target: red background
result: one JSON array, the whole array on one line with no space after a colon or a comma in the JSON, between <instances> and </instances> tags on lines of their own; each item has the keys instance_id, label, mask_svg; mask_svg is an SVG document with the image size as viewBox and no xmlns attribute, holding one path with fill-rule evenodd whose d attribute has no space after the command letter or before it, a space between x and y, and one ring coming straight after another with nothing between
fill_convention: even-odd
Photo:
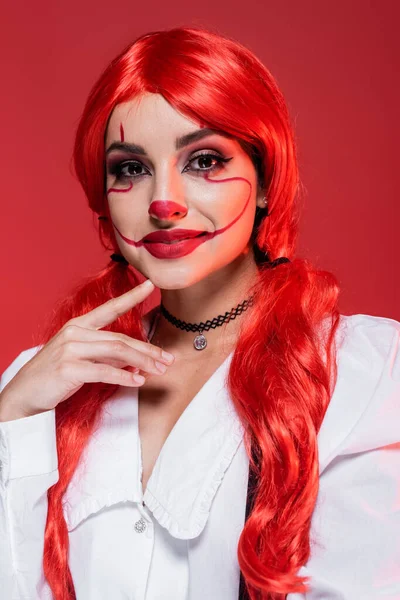
<instances>
[{"instance_id":1,"label":"red background","mask_svg":"<svg viewBox=\"0 0 400 600\"><path fill-rule=\"evenodd\" d=\"M207 26L234 37L252 49L274 74L287 99L296 130L302 180L307 191L303 211L298 255L310 258L318 267L334 271L342 287L341 310L343 314L362 313L400 319L397 232L400 220L397 178L399 174L399 90L398 3L342 0L335 2L260 1L234 2L202 0L198 2L107 2L99 0L39 1L26 0L3 6L1 22L2 65L1 200L2 213L1 258L2 278L0 322L0 371L22 350L36 344L35 336L40 324L48 317L54 304L80 278L101 269L110 257L100 248L94 223L82 192L71 173L70 162L74 132L89 89L105 65L128 43L144 32L182 25ZM159 299L157 290L149 303L149 307Z\"/></svg>"}]
</instances>

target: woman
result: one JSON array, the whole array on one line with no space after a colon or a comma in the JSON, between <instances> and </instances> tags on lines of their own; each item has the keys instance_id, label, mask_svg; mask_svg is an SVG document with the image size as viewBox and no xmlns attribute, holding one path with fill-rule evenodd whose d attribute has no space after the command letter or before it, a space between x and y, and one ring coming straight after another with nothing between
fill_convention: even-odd
<instances>
[{"instance_id":1,"label":"woman","mask_svg":"<svg viewBox=\"0 0 400 600\"><path fill-rule=\"evenodd\" d=\"M400 559L395 540L400 528L396 497L399 467L399 322L366 315L342 316L337 307L338 287L332 274L315 270L307 260L293 259L297 235L299 183L293 135L284 99L269 71L245 47L225 37L196 28L177 28L143 35L111 62L91 91L78 128L74 153L76 172L99 222L102 244L113 251L111 263L95 277L87 280L64 301L41 344L22 353L3 374L0 397L1 541L0 577L5 598L180 600L258 598L298 600L398 597L400 593ZM161 304L144 315L141 303L156 285L161 291Z\"/></svg>"}]
</instances>

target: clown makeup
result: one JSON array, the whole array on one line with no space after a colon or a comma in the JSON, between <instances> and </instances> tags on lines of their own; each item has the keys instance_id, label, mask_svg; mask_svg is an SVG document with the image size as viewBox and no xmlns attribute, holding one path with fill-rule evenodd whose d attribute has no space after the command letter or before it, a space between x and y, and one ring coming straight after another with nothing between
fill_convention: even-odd
<instances>
[{"instance_id":1,"label":"clown makeup","mask_svg":"<svg viewBox=\"0 0 400 600\"><path fill-rule=\"evenodd\" d=\"M222 132L209 129L179 113L160 94L146 94L140 98L117 105L110 118L106 135L106 187L110 216L121 252L132 265L161 289L176 289L188 287L230 264L241 256L249 253L248 246L254 220L256 204L263 208L262 192L258 190L256 170L250 158L236 139Z\"/></svg>"}]
</instances>

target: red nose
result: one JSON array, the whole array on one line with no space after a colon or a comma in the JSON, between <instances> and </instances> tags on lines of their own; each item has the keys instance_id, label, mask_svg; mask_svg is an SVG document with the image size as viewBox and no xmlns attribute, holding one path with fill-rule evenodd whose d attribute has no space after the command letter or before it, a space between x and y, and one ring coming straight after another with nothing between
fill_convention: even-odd
<instances>
[{"instance_id":1,"label":"red nose","mask_svg":"<svg viewBox=\"0 0 400 600\"><path fill-rule=\"evenodd\" d=\"M173 201L163 200L155 200L150 204L148 212L150 216L152 216L158 219L170 219L176 216L185 216L187 212L187 208Z\"/></svg>"}]
</instances>

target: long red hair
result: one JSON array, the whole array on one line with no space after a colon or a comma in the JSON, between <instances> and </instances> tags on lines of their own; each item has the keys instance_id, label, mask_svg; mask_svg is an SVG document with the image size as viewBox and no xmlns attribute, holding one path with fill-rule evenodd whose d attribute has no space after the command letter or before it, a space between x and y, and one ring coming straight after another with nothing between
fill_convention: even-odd
<instances>
[{"instance_id":1,"label":"long red hair","mask_svg":"<svg viewBox=\"0 0 400 600\"><path fill-rule=\"evenodd\" d=\"M310 556L310 526L319 486L317 436L336 382L335 333L339 322L337 281L331 273L316 270L308 260L293 258L298 230L298 201L301 196L294 137L285 100L270 72L249 50L237 42L219 34L196 27L180 27L143 35L127 47L109 64L91 90L78 126L74 151L75 170L94 214L109 214L105 190L105 158L104 137L109 117L116 105L147 92L161 94L176 110L197 121L235 136L250 155L266 192L268 212L257 209L251 242L259 270L259 278L254 288L255 304L238 338L228 377L228 383L232 401L245 429L245 445L258 476L254 507L241 535L238 547L238 559L251 599L282 600L289 592L307 592L308 579L295 574ZM68 562L68 533L62 507L62 499L83 451L98 423L103 404L116 391L117 385L86 384L73 396L56 408L57 443L59 459L59 481L48 491L48 509L44 553L44 572L56 600L71 600L76 597ZM70 319L91 310L113 296L119 296L140 282L138 275L133 269L111 261L102 271L80 283L57 307L39 343L46 343ZM141 307L136 307L106 328L143 339ZM100 220L99 225L100 240L105 248L119 252L110 221ZM269 270L267 262L282 255L292 260Z\"/></svg>"}]
</instances>

